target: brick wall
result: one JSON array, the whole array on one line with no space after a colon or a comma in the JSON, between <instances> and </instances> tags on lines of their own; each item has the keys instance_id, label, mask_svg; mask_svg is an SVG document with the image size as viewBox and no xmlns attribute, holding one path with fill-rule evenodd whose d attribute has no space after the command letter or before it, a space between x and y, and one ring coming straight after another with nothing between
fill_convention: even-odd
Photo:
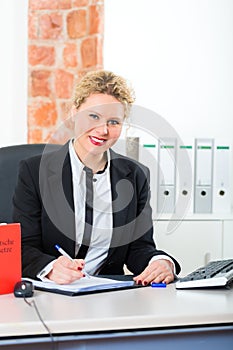
<instances>
[{"instance_id":1,"label":"brick wall","mask_svg":"<svg viewBox=\"0 0 233 350\"><path fill-rule=\"evenodd\" d=\"M104 0L29 0L29 16L28 67L29 86L28 93L28 143L38 143L43 142L64 143L72 134L72 125L67 119L69 116L69 110L75 82L87 71L102 68L103 64L102 56L103 34L103 12Z\"/></svg>"}]
</instances>

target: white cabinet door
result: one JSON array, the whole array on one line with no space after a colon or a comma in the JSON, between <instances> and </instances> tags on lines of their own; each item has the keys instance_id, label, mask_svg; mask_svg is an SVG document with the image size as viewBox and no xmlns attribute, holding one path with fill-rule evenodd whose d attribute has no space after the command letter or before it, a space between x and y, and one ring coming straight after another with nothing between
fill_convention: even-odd
<instances>
[{"instance_id":1,"label":"white cabinet door","mask_svg":"<svg viewBox=\"0 0 233 350\"><path fill-rule=\"evenodd\" d=\"M233 258L233 221L224 221L223 236L223 259L226 259Z\"/></svg>"},{"instance_id":2,"label":"white cabinet door","mask_svg":"<svg viewBox=\"0 0 233 350\"><path fill-rule=\"evenodd\" d=\"M162 249L176 258L180 263L182 270L179 276L183 276L191 272L197 268L206 264L211 260L222 259L222 221L183 221L179 223L175 221L156 221L154 224L154 238L158 249ZM174 231L171 231L170 227L171 223L174 227Z\"/></svg>"}]
</instances>

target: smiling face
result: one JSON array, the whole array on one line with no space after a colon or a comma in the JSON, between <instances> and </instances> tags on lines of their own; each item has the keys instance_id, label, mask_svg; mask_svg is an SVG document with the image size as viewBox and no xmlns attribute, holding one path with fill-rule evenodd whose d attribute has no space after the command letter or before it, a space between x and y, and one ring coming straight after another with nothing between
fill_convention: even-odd
<instances>
[{"instance_id":1,"label":"smiling face","mask_svg":"<svg viewBox=\"0 0 233 350\"><path fill-rule=\"evenodd\" d=\"M75 144L75 149L80 159L85 163L85 157L95 156L101 159L101 158L106 150L113 146L120 136L124 119L124 107L114 96L98 93L96 94L91 94L81 106L76 110L75 119L75 135L76 139Z\"/></svg>"}]
</instances>

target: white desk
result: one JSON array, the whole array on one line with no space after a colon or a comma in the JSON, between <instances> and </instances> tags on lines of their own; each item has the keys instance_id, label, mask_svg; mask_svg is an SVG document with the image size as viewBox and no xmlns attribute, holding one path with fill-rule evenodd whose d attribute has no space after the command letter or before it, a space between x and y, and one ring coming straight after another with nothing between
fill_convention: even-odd
<instances>
[{"instance_id":1,"label":"white desk","mask_svg":"<svg viewBox=\"0 0 233 350\"><path fill-rule=\"evenodd\" d=\"M185 350L232 349L233 339L233 290L176 290L172 283L165 288L153 288L149 287L137 289L71 297L45 292L35 291L34 298L44 320L52 332L58 345L57 349L101 350L106 349L154 349L160 346L169 350L176 345ZM13 294L0 295L0 346L4 349L52 349L51 342L33 307L28 306L22 298L14 298Z\"/></svg>"}]
</instances>

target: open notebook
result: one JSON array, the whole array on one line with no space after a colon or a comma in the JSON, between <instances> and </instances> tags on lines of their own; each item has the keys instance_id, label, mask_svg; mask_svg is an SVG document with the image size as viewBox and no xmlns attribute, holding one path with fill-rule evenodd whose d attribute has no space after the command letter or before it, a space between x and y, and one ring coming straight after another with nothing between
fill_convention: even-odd
<instances>
[{"instance_id":1,"label":"open notebook","mask_svg":"<svg viewBox=\"0 0 233 350\"><path fill-rule=\"evenodd\" d=\"M133 281L123 281L106 278L92 276L88 277L84 277L70 284L57 284L51 281L42 282L42 281L33 280L29 278L23 278L24 280L28 280L33 282L34 288L40 290L73 296L87 294L102 292L111 291L122 289L127 289L136 287L140 287Z\"/></svg>"}]
</instances>

